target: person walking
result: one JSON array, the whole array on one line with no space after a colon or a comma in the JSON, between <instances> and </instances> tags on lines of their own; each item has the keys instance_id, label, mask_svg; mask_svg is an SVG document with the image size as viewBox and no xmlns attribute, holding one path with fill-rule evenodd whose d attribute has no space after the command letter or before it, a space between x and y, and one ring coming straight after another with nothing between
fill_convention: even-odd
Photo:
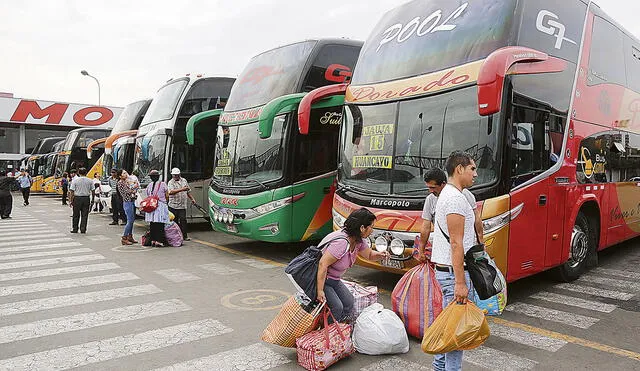
<instances>
[{"instance_id":1,"label":"person walking","mask_svg":"<svg viewBox=\"0 0 640 371\"><path fill-rule=\"evenodd\" d=\"M135 206L134 202L136 195L136 189L129 187L128 180L129 174L125 171L119 168L116 173L119 180L117 184L117 189L120 199L122 199L123 209L126 216L126 222L121 242L122 245L130 245L138 242L133 237L133 227L135 219Z\"/></svg>"},{"instance_id":2,"label":"person walking","mask_svg":"<svg viewBox=\"0 0 640 371\"><path fill-rule=\"evenodd\" d=\"M179 226L183 236L183 239L189 241L190 239L187 234L187 200L190 200L193 205L197 203L191 194L189 185L186 179L181 177L181 173L179 168L173 168L171 171L172 179L167 183L169 197L168 204L169 211L175 215L175 221Z\"/></svg>"},{"instance_id":3,"label":"person walking","mask_svg":"<svg viewBox=\"0 0 640 371\"><path fill-rule=\"evenodd\" d=\"M124 210L123 205L123 201L118 190L118 184L119 180L118 173L117 169L111 169L111 175L108 180L110 188L110 193L111 201L110 199L112 214L112 222L108 225L118 225L120 220L122 220L123 224L126 224L127 219Z\"/></svg>"},{"instance_id":4,"label":"person walking","mask_svg":"<svg viewBox=\"0 0 640 371\"><path fill-rule=\"evenodd\" d=\"M32 178L29 173L28 170L23 168L20 174L17 179L20 188L21 194L22 192L24 202L23 203L24 206L28 206L29 204L30 188L32 184Z\"/></svg>"},{"instance_id":5,"label":"person walking","mask_svg":"<svg viewBox=\"0 0 640 371\"><path fill-rule=\"evenodd\" d=\"M446 168L449 179L447 184L441 191L436 205L434 235L431 261L435 264L436 278L440 285L443 296L443 309L453 301L464 305L468 300L475 301L475 296L473 286L464 264L465 253L476 244L476 233L474 229L475 219L475 214L468 200L462 191L472 186L477 175L475 162L469 153L455 151L448 158L446 162ZM463 351L453 351L448 353L435 355L433 363L434 370L443 371L454 371L462 369Z\"/></svg>"},{"instance_id":6,"label":"person walking","mask_svg":"<svg viewBox=\"0 0 640 371\"><path fill-rule=\"evenodd\" d=\"M97 212L99 207L99 211L102 212L102 204L100 203L101 187L100 175L97 173L95 173L93 179L92 178L94 192L93 193L91 201L91 207L94 212Z\"/></svg>"},{"instance_id":7,"label":"person walking","mask_svg":"<svg viewBox=\"0 0 640 371\"><path fill-rule=\"evenodd\" d=\"M86 233L87 229L87 225L90 208L90 201L93 190L93 181L86 177L87 172L87 168L78 168L78 175L71 182L69 191L69 201L70 205L73 209L72 222L72 228L71 233L78 233L78 227L81 233Z\"/></svg>"},{"instance_id":8,"label":"person walking","mask_svg":"<svg viewBox=\"0 0 640 371\"><path fill-rule=\"evenodd\" d=\"M160 180L160 173L156 170L150 170L149 175L152 182L146 187L146 196L148 197L154 195L158 197L158 206L154 211L145 213L145 221L150 222L150 237L152 246L159 247L166 246L167 244L164 230L165 224L169 222L169 212L167 203L168 197L168 191L166 183Z\"/></svg>"},{"instance_id":9,"label":"person walking","mask_svg":"<svg viewBox=\"0 0 640 371\"><path fill-rule=\"evenodd\" d=\"M11 214L13 201L11 193L12 188L15 187L16 181L15 177L8 177L5 170L0 170L0 219L6 219L11 218Z\"/></svg>"},{"instance_id":10,"label":"person walking","mask_svg":"<svg viewBox=\"0 0 640 371\"><path fill-rule=\"evenodd\" d=\"M67 205L68 194L69 182L69 177L67 172L64 172L60 181L60 185L62 189L62 205Z\"/></svg>"}]
</instances>

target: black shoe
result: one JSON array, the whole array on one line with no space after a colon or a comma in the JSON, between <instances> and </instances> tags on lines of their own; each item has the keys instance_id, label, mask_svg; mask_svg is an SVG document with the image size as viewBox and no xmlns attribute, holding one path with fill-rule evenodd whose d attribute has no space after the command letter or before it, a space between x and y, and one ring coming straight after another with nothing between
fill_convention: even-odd
<instances>
[{"instance_id":1,"label":"black shoe","mask_svg":"<svg viewBox=\"0 0 640 371\"><path fill-rule=\"evenodd\" d=\"M70 233L72 233L77 234L78 232L78 230L71 230Z\"/></svg>"},{"instance_id":2,"label":"black shoe","mask_svg":"<svg viewBox=\"0 0 640 371\"><path fill-rule=\"evenodd\" d=\"M110 225L116 225L120 224L116 221L117 222L112 222L108 224Z\"/></svg>"},{"instance_id":3,"label":"black shoe","mask_svg":"<svg viewBox=\"0 0 640 371\"><path fill-rule=\"evenodd\" d=\"M86 231L82 231L79 233L86 234Z\"/></svg>"}]
</instances>

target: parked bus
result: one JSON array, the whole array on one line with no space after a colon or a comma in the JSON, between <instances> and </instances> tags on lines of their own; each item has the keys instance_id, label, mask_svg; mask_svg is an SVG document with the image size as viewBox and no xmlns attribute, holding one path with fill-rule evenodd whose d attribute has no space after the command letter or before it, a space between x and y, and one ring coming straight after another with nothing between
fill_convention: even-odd
<instances>
[{"instance_id":1,"label":"parked bus","mask_svg":"<svg viewBox=\"0 0 640 371\"><path fill-rule=\"evenodd\" d=\"M60 181L54 177L55 167L59 153L61 152L64 144L64 139L55 144L52 148L51 152L44 155L44 166L42 174L43 178L42 187L41 191L47 193L55 193L54 185Z\"/></svg>"},{"instance_id":2,"label":"parked bus","mask_svg":"<svg viewBox=\"0 0 640 371\"><path fill-rule=\"evenodd\" d=\"M46 164L46 155L51 152L55 144L64 141L65 137L51 137L49 138L41 139L34 148L30 156L26 162L26 168L29 169L32 180L31 192L40 192L43 190L44 178L44 172Z\"/></svg>"},{"instance_id":3,"label":"parked bus","mask_svg":"<svg viewBox=\"0 0 640 371\"><path fill-rule=\"evenodd\" d=\"M196 133L196 141L194 146L188 146L185 133L187 121L195 114L205 111L222 107L227 100L235 79L223 77L188 76L170 80L160 88L151 103L138 130L135 147L134 170L139 170L139 178L143 187L150 183L149 171L153 169L160 171L163 180L168 180L171 168L176 167L180 169L183 177L189 181L192 194L198 204L202 206L206 201L206 189L213 172L213 148L210 144L216 135L217 125L200 125ZM187 211L188 219L203 218L203 214L196 208L189 205ZM144 189L141 189L137 202L143 199Z\"/></svg>"},{"instance_id":4,"label":"parked bus","mask_svg":"<svg viewBox=\"0 0 640 371\"><path fill-rule=\"evenodd\" d=\"M390 248L394 258L381 264L359 259L361 265L399 273L414 263L403 263L420 231L422 206L427 192L422 178L426 169L442 165L453 150L466 150L474 156L479 175L471 190L479 200L487 249L510 282L555 267L563 280L575 280L587 266L597 263L597 251L638 235L640 231L640 215L636 209L640 195L640 106L640 43L591 2L571 0L560 3L546 0L481 0L472 2L412 1L387 13L374 29L363 48L346 95L337 190L332 209L336 229L353 209L368 207L378 216L372 243L378 249Z\"/></svg>"},{"instance_id":5,"label":"parked bus","mask_svg":"<svg viewBox=\"0 0 640 371\"><path fill-rule=\"evenodd\" d=\"M350 75L363 42L340 39L325 39L300 42L277 48L255 56L244 69L233 89L224 111L204 112L190 121L189 129L193 129L199 119L206 120L221 114L216 142L208 144L216 149L215 169L209 192L210 220L215 230L258 240L273 242L298 241L321 238L331 231L331 203L334 189L337 147L344 97L328 98L306 108L307 122L306 132L299 131L298 112L303 110L302 101L309 91L320 87L342 83Z\"/></svg>"}]
</instances>

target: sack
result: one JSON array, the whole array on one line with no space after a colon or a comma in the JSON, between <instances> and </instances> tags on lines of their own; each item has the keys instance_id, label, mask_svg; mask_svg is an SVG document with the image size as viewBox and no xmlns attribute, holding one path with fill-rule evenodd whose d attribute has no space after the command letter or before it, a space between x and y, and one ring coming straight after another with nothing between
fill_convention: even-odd
<instances>
[{"instance_id":1,"label":"sack","mask_svg":"<svg viewBox=\"0 0 640 371\"><path fill-rule=\"evenodd\" d=\"M173 222L165 225L165 235L167 242L170 246L177 247L182 246L183 242L183 235L181 230L178 224Z\"/></svg>"},{"instance_id":2,"label":"sack","mask_svg":"<svg viewBox=\"0 0 640 371\"><path fill-rule=\"evenodd\" d=\"M342 282L347 288L354 298L354 305L351 313L347 315L352 319L356 320L363 311L366 308L378 302L378 288L375 286L369 286L365 287L353 282L342 280Z\"/></svg>"},{"instance_id":3,"label":"sack","mask_svg":"<svg viewBox=\"0 0 640 371\"><path fill-rule=\"evenodd\" d=\"M311 246L306 249L299 255L292 259L285 269L285 273L289 275L292 280L297 284L296 287L303 290L306 295L313 301L316 301L317 291L317 282L318 264L322 256L322 248L332 242L339 239L347 239L343 237L337 237L326 242L318 246ZM347 247L345 255L349 248Z\"/></svg>"},{"instance_id":4,"label":"sack","mask_svg":"<svg viewBox=\"0 0 640 371\"><path fill-rule=\"evenodd\" d=\"M484 245L480 244L472 247L465 255L465 263L474 287L480 299L485 300L500 293L507 285L503 283L505 278L500 279L499 271L496 266L489 263L491 259L484 249Z\"/></svg>"},{"instance_id":5,"label":"sack","mask_svg":"<svg viewBox=\"0 0 640 371\"><path fill-rule=\"evenodd\" d=\"M151 244L150 231L146 231L141 237L141 242L142 246L151 246Z\"/></svg>"},{"instance_id":6,"label":"sack","mask_svg":"<svg viewBox=\"0 0 640 371\"><path fill-rule=\"evenodd\" d=\"M431 354L442 354L457 350L466 350L473 349L483 344L490 335L490 331L488 323L484 314L476 305L471 302L464 304L458 304L452 301L442 312L427 330L424 335L421 346L423 352Z\"/></svg>"},{"instance_id":7,"label":"sack","mask_svg":"<svg viewBox=\"0 0 640 371\"><path fill-rule=\"evenodd\" d=\"M324 321L324 328L307 334L296 340L298 364L308 370L324 370L335 363L355 352L350 336L351 326L346 324L337 323L329 309L325 308L323 317ZM328 321L329 314L333 319L333 323L329 326Z\"/></svg>"},{"instance_id":8,"label":"sack","mask_svg":"<svg viewBox=\"0 0 640 371\"><path fill-rule=\"evenodd\" d=\"M261 339L266 342L286 347L294 347L298 338L318 328L321 319L320 315L324 307L324 303L316 306L308 312L296 300L293 296L285 302L277 316L271 322L263 332Z\"/></svg>"},{"instance_id":9,"label":"sack","mask_svg":"<svg viewBox=\"0 0 640 371\"><path fill-rule=\"evenodd\" d=\"M158 186L158 191L157 191L151 195L149 195L143 199L140 203L140 210L146 213L150 213L156 210L158 206L159 200L159 196L158 198L157 193L159 190L160 186Z\"/></svg>"},{"instance_id":10,"label":"sack","mask_svg":"<svg viewBox=\"0 0 640 371\"><path fill-rule=\"evenodd\" d=\"M486 315L495 316L501 315L507 303L507 284L505 279L503 275L500 270L496 266L494 261L489 256L489 264L496 268L499 278L501 281L504 288L497 294L489 298L484 300L478 299L475 303L479 308L483 310Z\"/></svg>"},{"instance_id":11,"label":"sack","mask_svg":"<svg viewBox=\"0 0 640 371\"><path fill-rule=\"evenodd\" d=\"M422 339L425 331L434 321L441 312L443 300L441 289L435 277L435 271L433 267L430 263L422 263L408 271L399 281L392 292L391 298L393 311L398 315L404 324L408 334L417 338Z\"/></svg>"},{"instance_id":12,"label":"sack","mask_svg":"<svg viewBox=\"0 0 640 371\"><path fill-rule=\"evenodd\" d=\"M402 322L395 313L390 310L383 307L382 304L376 303L364 309L356 321L354 328L352 337L355 349L360 353L371 355L377 355L407 353L409 350L409 344L408 337Z\"/></svg>"}]
</instances>

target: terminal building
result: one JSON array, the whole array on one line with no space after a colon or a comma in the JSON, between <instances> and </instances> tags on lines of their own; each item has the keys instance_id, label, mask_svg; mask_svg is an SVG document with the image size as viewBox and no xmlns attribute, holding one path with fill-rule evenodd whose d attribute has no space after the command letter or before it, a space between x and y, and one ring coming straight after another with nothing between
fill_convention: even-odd
<instances>
[{"instance_id":1,"label":"terminal building","mask_svg":"<svg viewBox=\"0 0 640 371\"><path fill-rule=\"evenodd\" d=\"M83 127L91 127L109 129L113 127L123 109L122 107L109 107L18 98L9 93L0 93L0 169L7 169L10 163L14 168L29 154L40 139L51 137L63 137L71 130Z\"/></svg>"}]
</instances>

